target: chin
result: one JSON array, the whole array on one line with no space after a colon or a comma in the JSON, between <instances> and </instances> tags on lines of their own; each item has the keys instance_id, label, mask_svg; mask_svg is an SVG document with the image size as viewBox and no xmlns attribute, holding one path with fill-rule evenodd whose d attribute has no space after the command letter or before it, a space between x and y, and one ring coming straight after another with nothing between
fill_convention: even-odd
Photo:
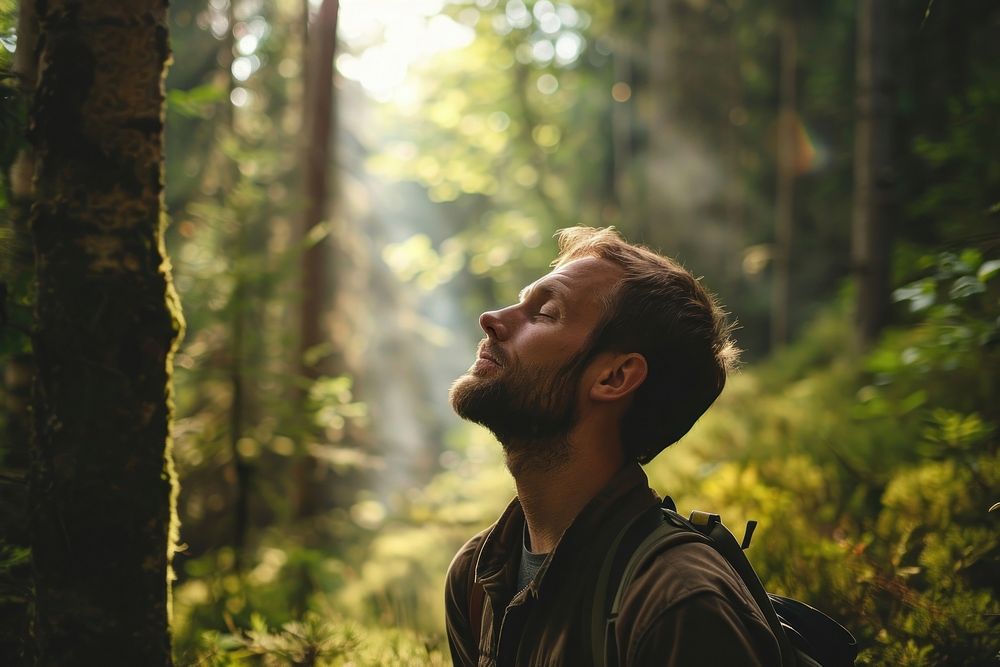
<instances>
[{"instance_id":1,"label":"chin","mask_svg":"<svg viewBox=\"0 0 1000 667\"><path fill-rule=\"evenodd\" d=\"M489 428L491 410L497 407L497 381L495 377L485 377L476 373L471 369L454 381L449 392L449 397L452 408L463 419L479 423Z\"/></svg>"},{"instance_id":2,"label":"chin","mask_svg":"<svg viewBox=\"0 0 1000 667\"><path fill-rule=\"evenodd\" d=\"M478 387L482 382L482 378L475 376L472 368L454 381L449 390L449 400L454 410L461 416L463 412L462 408L470 395L475 392Z\"/></svg>"}]
</instances>

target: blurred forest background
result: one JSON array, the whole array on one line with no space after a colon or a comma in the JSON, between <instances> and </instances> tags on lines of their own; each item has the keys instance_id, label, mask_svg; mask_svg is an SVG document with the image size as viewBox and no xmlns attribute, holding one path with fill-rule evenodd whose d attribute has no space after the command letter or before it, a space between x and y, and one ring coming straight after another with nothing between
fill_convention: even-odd
<instances>
[{"instance_id":1,"label":"blurred forest background","mask_svg":"<svg viewBox=\"0 0 1000 667\"><path fill-rule=\"evenodd\" d=\"M447 387L473 360L479 312L515 300L518 289L548 270L555 229L578 224L618 227L626 237L675 256L701 276L740 323L738 339L748 362L696 428L646 468L656 489L674 496L682 510L712 509L734 526L751 517L762 522L749 555L769 590L813 603L850 627L862 646L860 665L995 665L1000 649L1000 511L989 512L1000 495L1000 5L994 0L828 0L810 3L781 0L172 0L168 19L173 58L166 81L166 242L187 326L174 360L175 414L172 452L179 482L180 547L174 558L172 634L176 664L428 665L449 663L443 631L442 577L463 540L493 521L513 491L490 434L456 420L447 404ZM28 221L31 179L22 172L33 80L21 62L38 32L13 0L0 0L3 327L0 331L4 399L0 414L0 663L28 660L33 594L26 506L31 430L33 259Z\"/></svg>"}]
</instances>

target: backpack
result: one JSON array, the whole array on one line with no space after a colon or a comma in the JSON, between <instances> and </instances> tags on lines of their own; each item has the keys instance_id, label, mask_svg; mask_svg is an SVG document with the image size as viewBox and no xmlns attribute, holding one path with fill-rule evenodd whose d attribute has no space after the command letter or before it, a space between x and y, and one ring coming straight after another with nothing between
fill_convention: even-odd
<instances>
[{"instance_id":1,"label":"backpack","mask_svg":"<svg viewBox=\"0 0 1000 667\"><path fill-rule=\"evenodd\" d=\"M779 643L782 667L848 667L853 665L858 651L856 640L847 629L820 611L800 601L767 593L743 551L749 546L757 521L749 521L742 542L738 542L717 514L693 511L688 519L678 513L669 495L663 501L651 530L648 515L641 515L622 528L605 557L596 583L592 608L591 644L595 667L618 667L618 655L615 628L624 593L639 568L652 556L679 544L697 542L708 544L726 559L745 584Z\"/></svg>"}]
</instances>

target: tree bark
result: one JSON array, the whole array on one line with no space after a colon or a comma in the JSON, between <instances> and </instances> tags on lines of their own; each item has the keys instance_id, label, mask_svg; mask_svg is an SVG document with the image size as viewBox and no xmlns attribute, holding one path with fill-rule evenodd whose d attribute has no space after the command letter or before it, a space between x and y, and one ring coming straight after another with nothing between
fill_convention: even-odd
<instances>
[{"instance_id":1,"label":"tree bark","mask_svg":"<svg viewBox=\"0 0 1000 667\"><path fill-rule=\"evenodd\" d=\"M39 3L41 34L40 73L30 127L36 154L37 198L31 220L37 267L34 349L38 368L34 391L35 444L31 483L32 550L36 585L35 631L39 665L171 665L168 576L177 527L174 509L176 483L170 453L172 355L183 325L163 245L163 78L169 53L165 0L49 0Z\"/></svg>"},{"instance_id":2,"label":"tree bark","mask_svg":"<svg viewBox=\"0 0 1000 667\"><path fill-rule=\"evenodd\" d=\"M334 93L333 82L339 0L323 0L318 12L310 27L307 48L308 60L304 110L305 206L301 231L303 239L328 216L330 166L333 142L334 112ZM326 243L315 243L304 250L302 283L303 293L303 307L301 313L302 350L306 351L326 341L322 320L329 294Z\"/></svg>"},{"instance_id":3,"label":"tree bark","mask_svg":"<svg viewBox=\"0 0 1000 667\"><path fill-rule=\"evenodd\" d=\"M322 374L328 355L315 355L317 347L330 344L323 320L333 294L328 263L331 252L325 233L317 242L310 243L309 239L314 229L330 216L330 166L335 144L334 133L335 124L334 111L335 91L333 85L339 0L323 0L315 17L309 23L304 55L303 154L305 207L299 234L303 249L301 281L302 300L300 314L298 359L300 376L314 380ZM316 460L302 447L293 470L294 491L293 512L298 519L317 512L319 501L314 479ZM299 402L304 406L306 397L302 395ZM303 10L308 11L307 2Z\"/></svg>"},{"instance_id":4,"label":"tree bark","mask_svg":"<svg viewBox=\"0 0 1000 667\"><path fill-rule=\"evenodd\" d=\"M893 214L895 174L892 156L892 132L894 88L891 63L891 8L888 0L863 0L858 4L857 29L857 98L855 134L854 193L851 253L857 294L856 307L856 336L862 349L869 347L877 338L888 317L890 280L890 227Z\"/></svg>"},{"instance_id":5,"label":"tree bark","mask_svg":"<svg viewBox=\"0 0 1000 667\"><path fill-rule=\"evenodd\" d=\"M771 349L777 349L787 344L790 334L791 291L793 266L794 208L797 149L797 37L795 9L795 0L787 0L780 28L780 103L777 130L777 174L771 320Z\"/></svg>"}]
</instances>

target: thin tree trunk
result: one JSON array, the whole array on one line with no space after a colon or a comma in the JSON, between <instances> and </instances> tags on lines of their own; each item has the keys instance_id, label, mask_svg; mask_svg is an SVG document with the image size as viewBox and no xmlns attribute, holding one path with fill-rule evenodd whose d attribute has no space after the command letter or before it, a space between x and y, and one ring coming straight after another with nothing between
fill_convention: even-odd
<instances>
[{"instance_id":1,"label":"thin tree trunk","mask_svg":"<svg viewBox=\"0 0 1000 667\"><path fill-rule=\"evenodd\" d=\"M334 118L335 91L333 85L339 0L323 0L315 17L308 25L308 38L304 53L305 91L303 114L305 208L300 229L300 239L304 245L301 280L302 300L299 325L300 334L298 359L300 375L313 380L323 371L323 359L316 359L315 349L329 343L323 320L333 294L328 263L331 251L324 234L320 241L309 244L307 240L315 228L329 217L331 208L329 191L331 156L335 155ZM318 509L314 485L315 459L304 450L299 453L293 473L295 491L293 512L298 519L311 515Z\"/></svg>"},{"instance_id":2,"label":"thin tree trunk","mask_svg":"<svg viewBox=\"0 0 1000 667\"><path fill-rule=\"evenodd\" d=\"M632 178L634 172L632 151L633 133L633 102L631 98L634 50L631 45L633 35L628 34L628 26L621 19L621 0L615 2L615 13L618 24L613 56L614 75L615 85L623 84L628 86L629 93L627 97L621 93L613 99L611 110L612 158L612 191L618 216L625 220L631 220L635 215L635 228L637 232L637 239L643 240L646 234L645 219L636 208L635 185Z\"/></svg>"},{"instance_id":3,"label":"thin tree trunk","mask_svg":"<svg viewBox=\"0 0 1000 667\"><path fill-rule=\"evenodd\" d=\"M30 394L35 365L29 351L11 351L3 361L4 436L0 490L0 549L23 549L29 545L29 531L27 513L27 480L30 456ZM0 326L16 330L21 341L26 341L28 336L27 309L17 305L28 292L33 278L33 259L28 228L28 217L33 196L34 154L26 145L19 152L10 170L9 186L8 221L12 235L10 252L4 254L0 275ZM30 641L31 565L26 559L16 564L11 564L0 573L0 664L30 664L34 663ZM18 47L14 55L12 69L17 79L19 95L28 102L34 93L37 70L36 50L38 27L33 0L21 0L17 27Z\"/></svg>"},{"instance_id":4,"label":"thin tree trunk","mask_svg":"<svg viewBox=\"0 0 1000 667\"><path fill-rule=\"evenodd\" d=\"M10 169L10 196L8 220L13 232L13 251L10 255L10 265L3 268L13 283L17 277L30 282L34 261L29 229L29 217L31 205L34 199L34 150L27 143L19 150L16 158ZM38 62L37 49L39 28L34 0L22 0L19 7L17 34L18 46L13 57L12 70L16 78L19 94L26 104L34 97L38 73ZM30 369L30 359L24 359ZM29 379L32 374L29 369Z\"/></svg>"},{"instance_id":5,"label":"thin tree trunk","mask_svg":"<svg viewBox=\"0 0 1000 667\"><path fill-rule=\"evenodd\" d=\"M730 112L724 116L720 135L724 137L727 171L727 177L732 180L726 189L724 197L727 223L730 230L728 248L724 249L725 255L720 263L724 268L724 283L727 294L736 295L743 280L742 262L727 260L726 258L741 257L746 246L745 216L746 200L746 183L743 175L741 127L746 121L737 114L746 114L744 107L744 94L740 69L740 54L735 25L731 25L724 41L726 74L724 80Z\"/></svg>"},{"instance_id":6,"label":"thin tree trunk","mask_svg":"<svg viewBox=\"0 0 1000 667\"><path fill-rule=\"evenodd\" d=\"M795 0L788 0L780 28L780 103L777 130L777 175L771 321L771 339L772 349L777 349L788 343L790 332L791 289L793 268L794 211L797 141L797 89L796 80L797 58L797 42L796 19L794 11Z\"/></svg>"},{"instance_id":7,"label":"thin tree trunk","mask_svg":"<svg viewBox=\"0 0 1000 667\"><path fill-rule=\"evenodd\" d=\"M171 665L168 576L177 526L174 511L176 484L170 453L172 356L182 325L163 244L163 77L169 53L165 0L50 0L39 4L42 48L32 123L37 162L37 199L31 218L37 265L35 354L38 368L34 394L35 449L31 483L32 549L36 583L35 633L39 665Z\"/></svg>"},{"instance_id":8,"label":"thin tree trunk","mask_svg":"<svg viewBox=\"0 0 1000 667\"><path fill-rule=\"evenodd\" d=\"M231 318L231 359L229 374L232 399L230 407L229 440L235 499L232 540L234 555L234 566L237 572L242 571L249 523L249 491L251 468L239 451L239 443L244 435L247 409L245 371L247 357L246 346L246 323L248 306L247 281L243 261L247 253L246 233L247 219L241 219L238 226L231 260L235 282L230 304ZM227 34L220 57L227 80L227 95L224 105L223 129L227 136L236 137L235 106L229 101L236 86L231 70L236 46L235 41L236 7L238 0L229 0L227 15ZM238 170L230 157L220 150L221 173L219 198L224 207L229 200L238 180Z\"/></svg>"},{"instance_id":9,"label":"thin tree trunk","mask_svg":"<svg viewBox=\"0 0 1000 667\"><path fill-rule=\"evenodd\" d=\"M678 140L679 119L676 99L679 93L677 51L680 37L677 25L677 8L671 6L674 0L653 0L649 5L648 51L649 65L648 87L649 107L649 143L646 176L646 211L640 227L644 243L655 245L665 245L677 253L681 252L675 212L678 202L671 199L674 176L671 169L671 160L676 160L679 153Z\"/></svg>"},{"instance_id":10,"label":"thin tree trunk","mask_svg":"<svg viewBox=\"0 0 1000 667\"><path fill-rule=\"evenodd\" d=\"M323 0L309 31L308 54L308 75L304 113L305 161L305 208L301 230L303 240L315 226L323 222L330 213L329 177L333 142L334 113L334 89L333 85L337 22L339 4L338 0ZM305 351L326 341L322 320L330 290L327 266L327 244L314 243L304 251L302 280L303 304L301 315L301 349ZM312 366L303 360L304 368L308 372Z\"/></svg>"},{"instance_id":11,"label":"thin tree trunk","mask_svg":"<svg viewBox=\"0 0 1000 667\"><path fill-rule=\"evenodd\" d=\"M891 6L886 0L863 0L858 5L857 30L857 117L855 129L854 198L851 253L857 294L856 309L856 336L862 349L872 345L888 318L890 269L890 227L893 213L895 177L892 156L892 122L894 93L891 62Z\"/></svg>"}]
</instances>

